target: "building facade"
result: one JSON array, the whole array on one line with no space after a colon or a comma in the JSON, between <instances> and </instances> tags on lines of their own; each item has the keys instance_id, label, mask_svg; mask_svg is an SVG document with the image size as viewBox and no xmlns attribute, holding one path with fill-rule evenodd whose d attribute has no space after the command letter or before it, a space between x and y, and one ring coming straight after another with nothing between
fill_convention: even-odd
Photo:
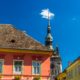
<instances>
[{"instance_id":1,"label":"building facade","mask_svg":"<svg viewBox=\"0 0 80 80\"><path fill-rule=\"evenodd\" d=\"M0 49L0 78L3 80L13 80L17 77L19 76L20 80L36 80L33 78L40 78L40 80L49 80L50 76L50 57L52 52L48 51L37 51L31 50L15 49L2 49L4 48Z\"/></svg>"},{"instance_id":2,"label":"building facade","mask_svg":"<svg viewBox=\"0 0 80 80\"><path fill-rule=\"evenodd\" d=\"M70 64L69 65L65 70L66 71L64 71L60 74L58 75L56 79L59 80L80 80L80 57L78 58L73 62Z\"/></svg>"},{"instance_id":3,"label":"building facade","mask_svg":"<svg viewBox=\"0 0 80 80\"><path fill-rule=\"evenodd\" d=\"M0 27L0 79L3 80L49 80L50 78L50 58L52 54L52 50L48 50L46 46L43 45L28 35L23 32L18 30L11 25L9 24L1 24Z\"/></svg>"},{"instance_id":4,"label":"building facade","mask_svg":"<svg viewBox=\"0 0 80 80\"><path fill-rule=\"evenodd\" d=\"M13 25L9 24L0 24L0 79L3 80L47 80L52 79L50 80L55 80L55 78L58 74L62 72L62 63L61 58L59 54L59 50L57 46L55 50L53 47L53 38L51 34L51 30L50 21L49 21L47 29L47 35L45 41L45 45L43 45L39 42L34 39L27 34L21 31L16 29Z\"/></svg>"},{"instance_id":5,"label":"building facade","mask_svg":"<svg viewBox=\"0 0 80 80\"><path fill-rule=\"evenodd\" d=\"M73 62L70 64L66 70L66 75L67 73L66 80L79 80L80 78L80 57L78 58Z\"/></svg>"}]
</instances>

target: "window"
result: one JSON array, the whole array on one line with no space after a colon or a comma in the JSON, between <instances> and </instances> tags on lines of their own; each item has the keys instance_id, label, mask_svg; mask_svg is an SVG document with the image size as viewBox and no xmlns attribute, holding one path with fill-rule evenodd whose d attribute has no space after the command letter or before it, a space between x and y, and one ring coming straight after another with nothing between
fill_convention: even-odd
<instances>
[{"instance_id":1,"label":"window","mask_svg":"<svg viewBox=\"0 0 80 80\"><path fill-rule=\"evenodd\" d=\"M78 72L80 75L80 65L78 65Z\"/></svg>"},{"instance_id":2,"label":"window","mask_svg":"<svg viewBox=\"0 0 80 80\"><path fill-rule=\"evenodd\" d=\"M3 71L3 60L0 60L0 73L4 72Z\"/></svg>"},{"instance_id":3,"label":"window","mask_svg":"<svg viewBox=\"0 0 80 80\"><path fill-rule=\"evenodd\" d=\"M54 69L55 67L54 63L53 65L52 63L50 66L51 69Z\"/></svg>"},{"instance_id":4,"label":"window","mask_svg":"<svg viewBox=\"0 0 80 80\"><path fill-rule=\"evenodd\" d=\"M33 61L32 64L33 69L32 67L32 73L35 74L40 74L40 62L38 61Z\"/></svg>"},{"instance_id":5,"label":"window","mask_svg":"<svg viewBox=\"0 0 80 80\"><path fill-rule=\"evenodd\" d=\"M14 73L19 74L23 73L22 72L22 61L20 61L16 60L15 62L14 60L14 65L13 69Z\"/></svg>"},{"instance_id":6,"label":"window","mask_svg":"<svg viewBox=\"0 0 80 80\"><path fill-rule=\"evenodd\" d=\"M73 77L73 70L72 70L70 71L69 71L67 75L69 79L72 79Z\"/></svg>"},{"instance_id":7,"label":"window","mask_svg":"<svg viewBox=\"0 0 80 80\"><path fill-rule=\"evenodd\" d=\"M60 67L56 62L55 67L55 75L57 76L60 72Z\"/></svg>"}]
</instances>

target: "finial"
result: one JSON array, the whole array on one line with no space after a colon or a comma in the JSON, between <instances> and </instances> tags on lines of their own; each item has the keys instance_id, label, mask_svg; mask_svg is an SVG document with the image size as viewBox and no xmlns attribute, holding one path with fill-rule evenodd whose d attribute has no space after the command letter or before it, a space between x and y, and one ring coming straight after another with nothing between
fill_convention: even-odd
<instances>
[{"instance_id":1,"label":"finial","mask_svg":"<svg viewBox=\"0 0 80 80\"><path fill-rule=\"evenodd\" d=\"M46 32L51 34L51 30L50 21L50 14L48 9L48 32Z\"/></svg>"},{"instance_id":2,"label":"finial","mask_svg":"<svg viewBox=\"0 0 80 80\"><path fill-rule=\"evenodd\" d=\"M50 15L49 14L50 14L48 9L48 25L50 26Z\"/></svg>"},{"instance_id":3,"label":"finial","mask_svg":"<svg viewBox=\"0 0 80 80\"><path fill-rule=\"evenodd\" d=\"M52 41L53 43L53 38L51 34L51 30L50 21L52 18L53 16L54 18L54 13L50 12L49 9L43 9L41 13L39 13L43 16L41 17L44 18L48 20L48 23L47 34L45 42L46 47L50 50L50 49L53 50Z\"/></svg>"}]
</instances>

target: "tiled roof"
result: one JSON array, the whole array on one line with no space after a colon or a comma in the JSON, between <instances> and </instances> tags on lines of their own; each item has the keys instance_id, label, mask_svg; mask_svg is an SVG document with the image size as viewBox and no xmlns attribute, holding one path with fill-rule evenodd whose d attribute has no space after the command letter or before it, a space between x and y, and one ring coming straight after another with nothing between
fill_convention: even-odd
<instances>
[{"instance_id":1,"label":"tiled roof","mask_svg":"<svg viewBox=\"0 0 80 80\"><path fill-rule=\"evenodd\" d=\"M0 48L10 48L23 49L27 49L40 50L47 50L47 48L43 45L31 37L27 34L26 34L23 32L19 30L18 30L15 28L10 24L0 24Z\"/></svg>"}]
</instances>

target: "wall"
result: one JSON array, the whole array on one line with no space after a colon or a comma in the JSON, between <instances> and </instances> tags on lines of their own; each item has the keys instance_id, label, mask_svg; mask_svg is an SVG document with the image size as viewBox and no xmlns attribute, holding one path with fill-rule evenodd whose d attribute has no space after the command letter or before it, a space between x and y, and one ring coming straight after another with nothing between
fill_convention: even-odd
<instances>
[{"instance_id":1,"label":"wall","mask_svg":"<svg viewBox=\"0 0 80 80\"><path fill-rule=\"evenodd\" d=\"M37 75L32 75L32 62L33 58L31 57L36 56L41 56L41 60L40 58L41 64L41 75L40 75L42 80L48 80L50 75L50 56L45 54L37 54L39 55L35 54L23 53L19 54L21 53L2 53L1 51L0 55L4 55L5 56L1 58L0 56L0 58L3 59L4 59L3 73L2 75L6 75L2 77L3 79L4 80L4 78L7 80L7 79L12 80L10 79L14 78L15 74L13 74L13 60L15 59L19 60L23 60L24 61L23 65L24 63L23 70L22 76L23 75L21 78L23 78L24 76L25 80L27 79L28 80L32 80L33 77ZM15 56L17 57L14 57Z\"/></svg>"}]
</instances>

